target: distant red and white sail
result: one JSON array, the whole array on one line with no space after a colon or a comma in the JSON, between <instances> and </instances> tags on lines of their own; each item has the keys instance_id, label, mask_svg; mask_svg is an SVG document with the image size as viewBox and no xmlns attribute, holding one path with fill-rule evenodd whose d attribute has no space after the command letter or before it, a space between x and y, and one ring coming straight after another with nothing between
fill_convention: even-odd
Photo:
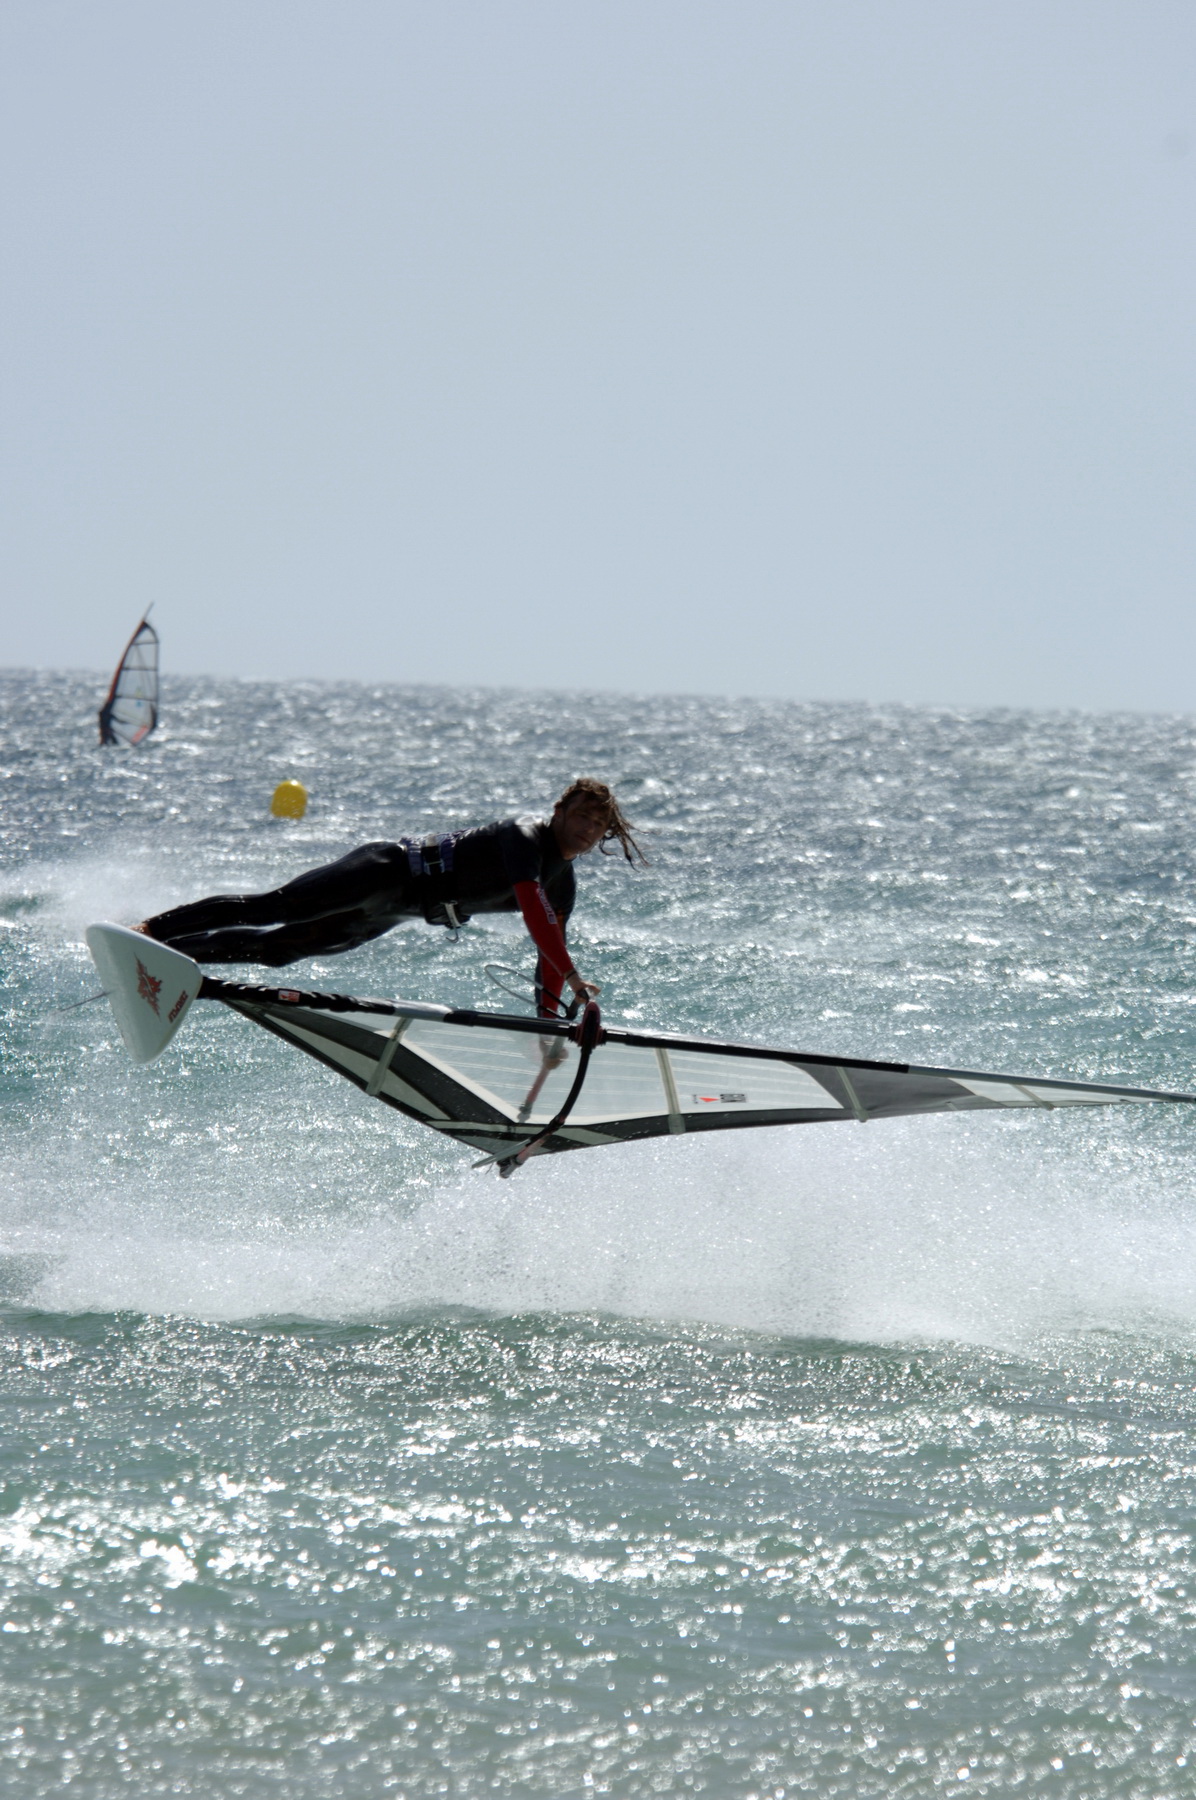
<instances>
[{"instance_id":1,"label":"distant red and white sail","mask_svg":"<svg viewBox=\"0 0 1196 1800\"><path fill-rule=\"evenodd\" d=\"M155 629L148 622L148 611L132 635L115 672L109 692L99 712L100 745L138 745L155 729L158 721L159 682L159 640Z\"/></svg>"}]
</instances>

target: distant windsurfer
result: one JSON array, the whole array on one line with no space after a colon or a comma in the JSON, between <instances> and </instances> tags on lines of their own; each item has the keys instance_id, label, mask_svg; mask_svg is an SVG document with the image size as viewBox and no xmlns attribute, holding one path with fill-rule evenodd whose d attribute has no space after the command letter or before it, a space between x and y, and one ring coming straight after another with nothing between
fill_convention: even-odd
<instances>
[{"instance_id":1,"label":"distant windsurfer","mask_svg":"<svg viewBox=\"0 0 1196 1800\"><path fill-rule=\"evenodd\" d=\"M549 818L510 819L475 828L394 842L373 842L264 894L214 896L147 918L138 929L202 963L255 962L278 968L305 957L338 954L377 938L408 917L455 928L476 913L519 910L538 951L537 1000L541 1014L554 1013L567 989L583 1001L599 991L576 970L566 945L565 929L575 901L574 860L592 850L617 843L629 863L645 862L611 789L602 782L582 777L565 789Z\"/></svg>"}]
</instances>

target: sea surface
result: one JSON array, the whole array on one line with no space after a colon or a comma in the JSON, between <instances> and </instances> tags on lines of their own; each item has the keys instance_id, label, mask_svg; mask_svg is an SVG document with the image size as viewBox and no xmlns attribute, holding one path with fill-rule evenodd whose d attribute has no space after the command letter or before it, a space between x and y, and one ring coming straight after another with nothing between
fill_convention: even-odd
<instances>
[{"instance_id":1,"label":"sea surface","mask_svg":"<svg viewBox=\"0 0 1196 1800\"><path fill-rule=\"evenodd\" d=\"M612 780L644 840L650 870L590 856L571 938L612 1020L828 1052L1185 1089L1196 1087L1196 719L170 679L160 733L136 753L94 746L101 676L7 671L0 678L0 1105L0 1790L25 1797L544 1800L704 1795L720 1800L1020 1795L1157 1800L1196 1794L1196 1111L1179 1106L853 1122L665 1140L542 1159L506 1183L230 1012L200 1006L159 1064L131 1067L97 987L81 938L92 919L133 920L186 897L272 885L364 841L543 809L576 773ZM415 923L348 957L296 965L295 978L341 990L503 1006L482 965L531 962L517 922L502 917L450 934ZM301 824L268 818L271 789L293 775L312 792Z\"/></svg>"}]
</instances>

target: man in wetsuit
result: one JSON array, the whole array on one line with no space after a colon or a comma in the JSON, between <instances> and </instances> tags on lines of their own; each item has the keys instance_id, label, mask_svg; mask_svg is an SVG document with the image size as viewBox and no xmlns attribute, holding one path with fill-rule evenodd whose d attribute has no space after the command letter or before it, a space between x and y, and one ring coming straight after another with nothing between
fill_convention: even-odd
<instances>
[{"instance_id":1,"label":"man in wetsuit","mask_svg":"<svg viewBox=\"0 0 1196 1800\"><path fill-rule=\"evenodd\" d=\"M549 819L512 819L449 834L365 844L332 864L308 872L277 889L260 895L216 896L167 911L146 920L137 929L203 963L256 962L279 968L303 957L340 953L376 938L407 917L455 927L479 912L520 910L538 951L537 998L541 1014L555 1013L567 988L583 1000L599 992L577 972L565 944L565 927L575 901L574 859L616 841L629 862L644 861L612 791L603 783L583 777L564 791Z\"/></svg>"}]
</instances>

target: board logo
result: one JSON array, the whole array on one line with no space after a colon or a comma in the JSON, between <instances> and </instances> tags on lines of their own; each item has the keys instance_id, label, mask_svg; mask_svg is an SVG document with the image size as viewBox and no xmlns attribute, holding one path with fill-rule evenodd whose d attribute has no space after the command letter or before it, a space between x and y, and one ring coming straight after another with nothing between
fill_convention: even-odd
<instances>
[{"instance_id":1,"label":"board logo","mask_svg":"<svg viewBox=\"0 0 1196 1800\"><path fill-rule=\"evenodd\" d=\"M178 997L168 1015L168 1022L173 1024L187 1003L189 997L185 989Z\"/></svg>"},{"instance_id":2,"label":"board logo","mask_svg":"<svg viewBox=\"0 0 1196 1800\"><path fill-rule=\"evenodd\" d=\"M724 1092L717 1094L696 1094L692 1096L694 1103L699 1105L714 1104L742 1104L747 1102L748 1096L743 1092Z\"/></svg>"},{"instance_id":3,"label":"board logo","mask_svg":"<svg viewBox=\"0 0 1196 1800\"><path fill-rule=\"evenodd\" d=\"M161 980L153 977L139 958L137 958L138 982L138 995L150 1006L156 1015L160 1016L158 998L162 985Z\"/></svg>"}]
</instances>

